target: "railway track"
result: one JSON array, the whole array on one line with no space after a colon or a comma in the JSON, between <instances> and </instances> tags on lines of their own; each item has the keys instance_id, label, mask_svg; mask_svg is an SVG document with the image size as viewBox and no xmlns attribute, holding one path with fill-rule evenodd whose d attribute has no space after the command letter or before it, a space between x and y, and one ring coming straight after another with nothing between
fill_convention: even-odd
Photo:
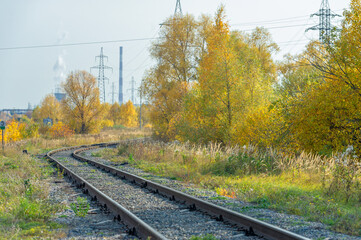
<instances>
[{"instance_id":1,"label":"railway track","mask_svg":"<svg viewBox=\"0 0 361 240\"><path fill-rule=\"evenodd\" d=\"M66 148L50 151L46 156L53 162L85 193L89 194L92 200L97 201L114 216L114 220L121 221L129 227L129 233L143 239L188 239L193 235L200 235L211 234L221 239L293 239L302 240L309 239L296 234L244 215L196 198L181 192L153 182L118 169L87 158L81 155L82 152L98 148L115 146L119 143L104 143L84 146Z\"/></svg>"}]
</instances>

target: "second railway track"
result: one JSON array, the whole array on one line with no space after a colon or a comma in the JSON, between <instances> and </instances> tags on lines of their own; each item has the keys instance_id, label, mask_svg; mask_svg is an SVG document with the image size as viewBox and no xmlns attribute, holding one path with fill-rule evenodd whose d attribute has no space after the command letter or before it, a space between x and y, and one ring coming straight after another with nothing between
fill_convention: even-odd
<instances>
[{"instance_id":1,"label":"second railway track","mask_svg":"<svg viewBox=\"0 0 361 240\"><path fill-rule=\"evenodd\" d=\"M48 157L58 165L79 187L83 187L85 192L98 201L114 215L114 219L123 221L129 228L131 233L143 239L150 237L154 239L188 239L195 235L202 235L211 234L220 239L308 239L271 225L198 199L180 192L125 172L110 166L86 158L80 155L81 152L96 148L116 145L116 143L100 144L55 150L48 153Z\"/></svg>"}]
</instances>

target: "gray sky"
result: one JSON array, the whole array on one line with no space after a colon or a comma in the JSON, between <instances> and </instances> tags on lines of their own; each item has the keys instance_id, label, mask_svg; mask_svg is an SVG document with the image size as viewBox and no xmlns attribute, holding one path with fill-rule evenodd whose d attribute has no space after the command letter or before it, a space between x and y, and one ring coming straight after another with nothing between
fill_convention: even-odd
<instances>
[{"instance_id":1,"label":"gray sky","mask_svg":"<svg viewBox=\"0 0 361 240\"><path fill-rule=\"evenodd\" d=\"M124 101L130 100L130 82L133 75L138 86L146 70L153 64L148 52L151 40L81 45L60 47L16 49L3 50L6 48L104 41L152 38L157 37L159 25L174 12L176 0L0 0L0 109L9 108L27 108L29 102L33 106L39 104L46 94L54 92L57 81L73 70L87 70L96 65L95 56L99 55L101 46L109 59L107 65L113 67L114 71L106 74L110 79L107 89L106 102L111 102L111 85L114 81L118 89L119 73L119 46L123 46L123 61ZM222 2L226 7L226 12L232 29L244 30L248 32L257 26L263 26L269 29L275 42L281 47L281 52L274 57L280 60L285 53L299 53L308 41L318 37L318 32L304 32L305 29L318 23L317 17L309 18L310 14L317 12L322 0L181 0L183 13L189 13L198 18L202 13L214 15L218 7ZM341 15L342 9L349 8L349 0L329 0L331 9ZM95 76L97 72L93 71Z\"/></svg>"}]
</instances>

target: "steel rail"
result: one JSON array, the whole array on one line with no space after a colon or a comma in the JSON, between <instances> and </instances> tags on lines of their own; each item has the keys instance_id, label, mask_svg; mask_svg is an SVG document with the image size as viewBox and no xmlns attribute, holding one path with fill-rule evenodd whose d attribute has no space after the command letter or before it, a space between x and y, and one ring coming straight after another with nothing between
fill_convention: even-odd
<instances>
[{"instance_id":1,"label":"steel rail","mask_svg":"<svg viewBox=\"0 0 361 240\"><path fill-rule=\"evenodd\" d=\"M256 219L230 210L202 200L181 192L148 180L107 165L102 164L79 155L81 152L100 147L105 147L115 145L120 143L113 143L109 144L99 144L75 150L72 154L73 157L79 160L88 162L90 164L96 167L137 184L169 198L170 200L179 201L189 206L193 210L197 209L205 212L219 220L234 224L246 230L246 233L250 235L256 234L255 235L264 237L268 239L310 240L310 239L286 230Z\"/></svg>"},{"instance_id":2,"label":"steel rail","mask_svg":"<svg viewBox=\"0 0 361 240\"><path fill-rule=\"evenodd\" d=\"M114 219L122 222L127 225L130 234L138 236L142 239L161 240L166 240L167 238L158 232L135 215L100 191L88 182L73 172L50 155L52 155L58 152L71 150L79 148L79 147L69 147L55 150L48 152L46 156L53 162L63 171L65 175L69 176L73 181L77 183L77 187L83 188L84 193L89 194L93 200L96 200L103 205L104 208L110 210L114 215ZM107 144L97 144L91 145L94 147L99 147L115 145L115 143ZM89 147L87 146L80 146L81 149L83 147Z\"/></svg>"}]
</instances>

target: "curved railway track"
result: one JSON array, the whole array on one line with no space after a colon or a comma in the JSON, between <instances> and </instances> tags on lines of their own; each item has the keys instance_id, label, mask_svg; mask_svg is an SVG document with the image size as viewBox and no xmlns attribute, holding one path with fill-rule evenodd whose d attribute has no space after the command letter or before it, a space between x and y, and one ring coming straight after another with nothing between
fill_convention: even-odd
<instances>
[{"instance_id":1,"label":"curved railway track","mask_svg":"<svg viewBox=\"0 0 361 240\"><path fill-rule=\"evenodd\" d=\"M134 175L108 165L103 164L80 155L81 152L87 151L97 148L115 146L120 143L103 143L90 145L58 149L47 153L47 157L52 161L85 193L90 195L92 200L97 201L114 216L114 220L121 221L128 226L129 233L143 239L188 239L193 235L212 234L221 239L289 239L302 240L309 239L258 220L213 204Z\"/></svg>"}]
</instances>

